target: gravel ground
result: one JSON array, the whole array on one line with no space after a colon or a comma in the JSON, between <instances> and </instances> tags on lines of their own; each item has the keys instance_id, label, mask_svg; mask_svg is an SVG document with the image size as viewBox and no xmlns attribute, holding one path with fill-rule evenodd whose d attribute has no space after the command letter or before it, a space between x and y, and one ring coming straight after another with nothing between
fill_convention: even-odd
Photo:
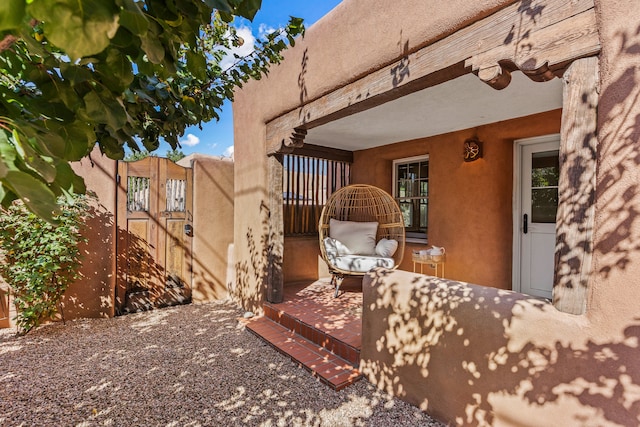
<instances>
[{"instance_id":1,"label":"gravel ground","mask_svg":"<svg viewBox=\"0 0 640 427\"><path fill-rule=\"evenodd\" d=\"M0 330L0 425L5 426L219 426L441 426L416 408L381 392L364 380L339 392L330 389L246 330L238 321L243 313L230 303L219 302L170 308L109 319L84 320L44 326L23 337L14 337L15 330Z\"/></svg>"}]
</instances>

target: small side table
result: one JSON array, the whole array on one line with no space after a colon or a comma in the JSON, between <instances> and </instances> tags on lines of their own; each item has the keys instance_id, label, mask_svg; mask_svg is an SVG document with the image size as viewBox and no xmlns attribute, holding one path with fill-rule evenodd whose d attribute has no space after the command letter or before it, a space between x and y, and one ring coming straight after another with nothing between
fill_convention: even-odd
<instances>
[{"instance_id":1,"label":"small side table","mask_svg":"<svg viewBox=\"0 0 640 427\"><path fill-rule=\"evenodd\" d=\"M433 256L431 255L423 255L412 253L413 269L416 273L416 264L420 265L420 273L423 274L423 266L426 265L434 270L434 276L444 278L445 270L445 264L446 260L445 255L446 254Z\"/></svg>"}]
</instances>

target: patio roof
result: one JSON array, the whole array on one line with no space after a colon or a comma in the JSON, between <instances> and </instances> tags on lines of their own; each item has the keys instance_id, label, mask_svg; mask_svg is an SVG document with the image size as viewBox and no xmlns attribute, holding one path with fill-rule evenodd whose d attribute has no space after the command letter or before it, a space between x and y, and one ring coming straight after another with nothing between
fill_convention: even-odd
<instances>
[{"instance_id":1,"label":"patio roof","mask_svg":"<svg viewBox=\"0 0 640 427\"><path fill-rule=\"evenodd\" d=\"M432 136L553 110L562 107L562 82L558 78L542 83L533 81L520 72L515 72L509 86L502 90L496 90L481 81L472 73L388 102L384 104L328 123L308 130L304 143L356 151L397 142Z\"/></svg>"}]
</instances>

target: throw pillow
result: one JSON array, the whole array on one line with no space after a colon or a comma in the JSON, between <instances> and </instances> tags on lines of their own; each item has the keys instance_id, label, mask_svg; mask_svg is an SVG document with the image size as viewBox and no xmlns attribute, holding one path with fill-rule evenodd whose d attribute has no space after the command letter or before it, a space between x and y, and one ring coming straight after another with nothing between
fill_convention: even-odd
<instances>
[{"instance_id":1,"label":"throw pillow","mask_svg":"<svg viewBox=\"0 0 640 427\"><path fill-rule=\"evenodd\" d=\"M343 243L349 250L351 254L368 255L375 255L376 237L378 222L364 222L344 221L336 220L332 218L329 225L329 236Z\"/></svg>"},{"instance_id":2,"label":"throw pillow","mask_svg":"<svg viewBox=\"0 0 640 427\"><path fill-rule=\"evenodd\" d=\"M393 256L397 250L398 246L398 241L393 239L389 239L383 238L377 244L375 248L375 253L382 257L389 258Z\"/></svg>"}]
</instances>

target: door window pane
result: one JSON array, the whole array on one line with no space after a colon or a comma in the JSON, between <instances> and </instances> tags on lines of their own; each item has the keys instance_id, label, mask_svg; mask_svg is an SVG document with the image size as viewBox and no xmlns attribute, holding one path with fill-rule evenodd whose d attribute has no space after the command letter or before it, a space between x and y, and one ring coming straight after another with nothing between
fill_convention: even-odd
<instances>
[{"instance_id":1,"label":"door window pane","mask_svg":"<svg viewBox=\"0 0 640 427\"><path fill-rule=\"evenodd\" d=\"M532 218L532 222L539 223L556 223L556 216L558 201L558 188L554 188L532 189L532 204L531 208Z\"/></svg>"},{"instance_id":2,"label":"door window pane","mask_svg":"<svg viewBox=\"0 0 640 427\"><path fill-rule=\"evenodd\" d=\"M531 161L532 166L531 179L531 208L532 222L537 223L555 223L558 201L559 161L559 150L533 153Z\"/></svg>"},{"instance_id":3,"label":"door window pane","mask_svg":"<svg viewBox=\"0 0 640 427\"><path fill-rule=\"evenodd\" d=\"M532 186L533 188L557 186L559 178L559 153L556 149L555 151L541 152L532 154Z\"/></svg>"}]
</instances>

